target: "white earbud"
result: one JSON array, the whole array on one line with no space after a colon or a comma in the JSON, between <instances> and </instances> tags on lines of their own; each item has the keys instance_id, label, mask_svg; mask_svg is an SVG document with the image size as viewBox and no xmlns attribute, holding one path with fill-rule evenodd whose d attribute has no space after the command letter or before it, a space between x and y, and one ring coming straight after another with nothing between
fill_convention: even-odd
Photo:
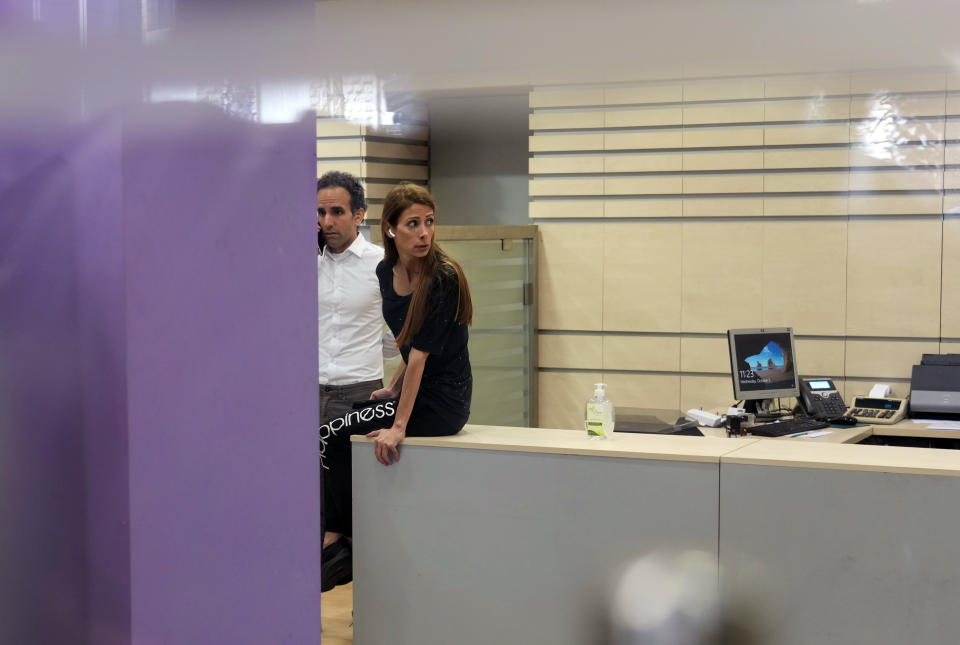
<instances>
[{"instance_id":1,"label":"white earbud","mask_svg":"<svg viewBox=\"0 0 960 645\"><path fill-rule=\"evenodd\" d=\"M395 238L396 236L393 230L391 229L387 229L387 235L392 238Z\"/></svg>"}]
</instances>

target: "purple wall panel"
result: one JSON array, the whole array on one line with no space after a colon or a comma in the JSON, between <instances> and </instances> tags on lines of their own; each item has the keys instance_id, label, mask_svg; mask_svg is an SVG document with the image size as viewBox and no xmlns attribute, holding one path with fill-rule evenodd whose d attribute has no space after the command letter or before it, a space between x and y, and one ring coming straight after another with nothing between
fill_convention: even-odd
<instances>
[{"instance_id":1,"label":"purple wall panel","mask_svg":"<svg viewBox=\"0 0 960 645\"><path fill-rule=\"evenodd\" d=\"M78 305L83 434L87 522L86 527L87 599L89 643L100 645L123 645L130 642L130 559L126 337L124 250L123 246L124 214L122 208L123 183L121 145L123 128L119 118L104 118L84 128L83 135L71 148L71 167L78 186L74 203L77 288L80 295Z\"/></svg>"},{"instance_id":2,"label":"purple wall panel","mask_svg":"<svg viewBox=\"0 0 960 645\"><path fill-rule=\"evenodd\" d=\"M269 127L231 119L210 106L166 105L69 129L0 133L0 554L0 643L315 643L319 641L319 510L316 447L315 250L313 244L313 121Z\"/></svg>"},{"instance_id":3,"label":"purple wall panel","mask_svg":"<svg viewBox=\"0 0 960 645\"><path fill-rule=\"evenodd\" d=\"M75 265L76 224L72 217L77 185L61 140L53 134L34 140L13 128L0 131L0 404L0 643L64 643L87 629L84 602L86 571L84 555L86 518L84 480L81 385L79 358L78 299Z\"/></svg>"},{"instance_id":4,"label":"purple wall panel","mask_svg":"<svg viewBox=\"0 0 960 645\"><path fill-rule=\"evenodd\" d=\"M169 105L150 109L149 118L128 120L123 146L128 389L133 609L132 630L136 643L315 643L319 637L319 519L317 458L315 249L312 242L315 159L312 119L291 125L262 126L228 118L209 106Z\"/></svg>"}]
</instances>

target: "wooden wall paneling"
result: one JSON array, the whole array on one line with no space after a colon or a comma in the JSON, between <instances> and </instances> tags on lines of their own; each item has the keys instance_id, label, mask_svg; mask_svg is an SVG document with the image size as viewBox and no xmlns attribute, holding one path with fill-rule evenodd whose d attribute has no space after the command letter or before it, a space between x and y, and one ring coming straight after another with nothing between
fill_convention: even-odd
<instances>
[{"instance_id":1,"label":"wooden wall paneling","mask_svg":"<svg viewBox=\"0 0 960 645\"><path fill-rule=\"evenodd\" d=\"M852 170L849 175L850 180L849 191L937 191L942 190L944 177L943 172L939 170L916 169L918 170L886 170L882 171Z\"/></svg>"},{"instance_id":2,"label":"wooden wall paneling","mask_svg":"<svg viewBox=\"0 0 960 645\"><path fill-rule=\"evenodd\" d=\"M319 160L317 163L317 174L318 178L325 173L329 171L340 171L349 173L359 178L363 176L363 162L358 158L351 160L339 160L333 161Z\"/></svg>"},{"instance_id":3,"label":"wooden wall paneling","mask_svg":"<svg viewBox=\"0 0 960 645\"><path fill-rule=\"evenodd\" d=\"M683 100L687 102L737 100L744 99L759 99L764 97L764 80L759 78L741 78L736 79L689 81L683 83Z\"/></svg>"},{"instance_id":4,"label":"wooden wall paneling","mask_svg":"<svg viewBox=\"0 0 960 645\"><path fill-rule=\"evenodd\" d=\"M609 110L604 113L605 127L611 128L681 125L683 116L681 107L657 107L650 108L615 110Z\"/></svg>"},{"instance_id":5,"label":"wooden wall paneling","mask_svg":"<svg viewBox=\"0 0 960 645\"><path fill-rule=\"evenodd\" d=\"M943 196L943 214L956 214L960 213L960 193L945 193Z\"/></svg>"},{"instance_id":6,"label":"wooden wall paneling","mask_svg":"<svg viewBox=\"0 0 960 645\"><path fill-rule=\"evenodd\" d=\"M849 166L854 167L878 167L902 166L939 167L944 161L944 145L940 142L930 142L921 144L899 145L892 143L885 145L872 145L861 147L854 147L849 150Z\"/></svg>"},{"instance_id":7,"label":"wooden wall paneling","mask_svg":"<svg viewBox=\"0 0 960 645\"><path fill-rule=\"evenodd\" d=\"M683 200L677 197L672 198L620 199L605 200L603 204L605 218L676 218L682 216Z\"/></svg>"},{"instance_id":8,"label":"wooden wall paneling","mask_svg":"<svg viewBox=\"0 0 960 645\"><path fill-rule=\"evenodd\" d=\"M853 219L848 224L847 315L846 334L856 336L935 337L939 335L941 272L941 219L932 217L917 217L904 219L873 218Z\"/></svg>"},{"instance_id":9,"label":"wooden wall paneling","mask_svg":"<svg viewBox=\"0 0 960 645\"><path fill-rule=\"evenodd\" d=\"M588 88L584 89L536 90L529 93L529 108L564 107L595 106L604 104L604 92L602 88Z\"/></svg>"},{"instance_id":10,"label":"wooden wall paneling","mask_svg":"<svg viewBox=\"0 0 960 645\"><path fill-rule=\"evenodd\" d=\"M682 308L681 331L715 333L734 328L760 327L762 279L759 271L743 268L762 264L762 226L760 222L739 221L734 225L721 221L684 221L682 225L683 236L682 263Z\"/></svg>"},{"instance_id":11,"label":"wooden wall paneling","mask_svg":"<svg viewBox=\"0 0 960 645\"><path fill-rule=\"evenodd\" d=\"M360 137L363 133L361 124L355 123L341 119L336 119L318 118L316 124L316 135L318 138L331 137Z\"/></svg>"},{"instance_id":12,"label":"wooden wall paneling","mask_svg":"<svg viewBox=\"0 0 960 645\"><path fill-rule=\"evenodd\" d=\"M600 111L548 111L546 112L537 112L530 115L529 122L531 130L595 129L604 127L604 113Z\"/></svg>"},{"instance_id":13,"label":"wooden wall paneling","mask_svg":"<svg viewBox=\"0 0 960 645\"><path fill-rule=\"evenodd\" d=\"M684 178L678 175L659 175L651 177L608 177L603 180L603 194L610 195L681 194Z\"/></svg>"},{"instance_id":14,"label":"wooden wall paneling","mask_svg":"<svg viewBox=\"0 0 960 645\"><path fill-rule=\"evenodd\" d=\"M703 148L760 146L764 144L764 128L751 126L733 126L731 127L707 127L685 128L682 133L683 148Z\"/></svg>"},{"instance_id":15,"label":"wooden wall paneling","mask_svg":"<svg viewBox=\"0 0 960 645\"><path fill-rule=\"evenodd\" d=\"M845 74L775 76L765 79L764 88L764 97L769 98L811 97L842 96L846 98L850 91L850 74Z\"/></svg>"},{"instance_id":16,"label":"wooden wall paneling","mask_svg":"<svg viewBox=\"0 0 960 645\"><path fill-rule=\"evenodd\" d=\"M775 149L763 151L763 167L769 169L844 168L849 165L849 151L845 148L838 148L799 148Z\"/></svg>"},{"instance_id":17,"label":"wooden wall paneling","mask_svg":"<svg viewBox=\"0 0 960 645\"><path fill-rule=\"evenodd\" d=\"M683 169L683 157L681 152L666 152L663 153L621 154L615 155L606 155L603 159L603 171L610 173L639 172L662 172L679 171Z\"/></svg>"},{"instance_id":18,"label":"wooden wall paneling","mask_svg":"<svg viewBox=\"0 0 960 645\"><path fill-rule=\"evenodd\" d=\"M850 126L845 122L838 124L820 124L768 125L763 128L763 143L768 146L811 145L821 144L847 144L850 139Z\"/></svg>"},{"instance_id":19,"label":"wooden wall paneling","mask_svg":"<svg viewBox=\"0 0 960 645\"><path fill-rule=\"evenodd\" d=\"M529 181L529 193L530 197L543 196L565 196L602 195L605 180L601 178L537 178Z\"/></svg>"},{"instance_id":20,"label":"wooden wall paneling","mask_svg":"<svg viewBox=\"0 0 960 645\"><path fill-rule=\"evenodd\" d=\"M579 200L541 200L529 202L528 214L531 219L546 218L601 218L605 215L603 201L596 199L581 199Z\"/></svg>"},{"instance_id":21,"label":"wooden wall paneling","mask_svg":"<svg viewBox=\"0 0 960 645\"><path fill-rule=\"evenodd\" d=\"M944 185L943 188L950 190L956 190L960 189L960 170L949 169L944 171L943 176Z\"/></svg>"},{"instance_id":22,"label":"wooden wall paneling","mask_svg":"<svg viewBox=\"0 0 960 645\"><path fill-rule=\"evenodd\" d=\"M859 72L851 74L850 83L850 94L882 94L944 91L946 87L946 74L942 71L909 71L899 72L878 71L874 72Z\"/></svg>"},{"instance_id":23,"label":"wooden wall paneling","mask_svg":"<svg viewBox=\"0 0 960 645\"><path fill-rule=\"evenodd\" d=\"M362 151L363 156L368 157L392 159L400 159L410 161L427 161L429 157L429 146L404 143L397 143L382 141L373 141L367 140L363 142Z\"/></svg>"},{"instance_id":24,"label":"wooden wall paneling","mask_svg":"<svg viewBox=\"0 0 960 645\"><path fill-rule=\"evenodd\" d=\"M597 370L601 368L603 359L603 336L596 334L539 334L538 339L538 359L540 368L592 369Z\"/></svg>"},{"instance_id":25,"label":"wooden wall paneling","mask_svg":"<svg viewBox=\"0 0 960 645\"><path fill-rule=\"evenodd\" d=\"M680 403L679 408L681 413L693 408L701 408L705 410L720 410L724 412L734 401L731 375L729 374L723 375L710 376L706 375L680 375Z\"/></svg>"},{"instance_id":26,"label":"wooden wall paneling","mask_svg":"<svg viewBox=\"0 0 960 645\"><path fill-rule=\"evenodd\" d=\"M944 153L943 163L947 165L960 165L960 144L949 144L945 146Z\"/></svg>"},{"instance_id":27,"label":"wooden wall paneling","mask_svg":"<svg viewBox=\"0 0 960 645\"><path fill-rule=\"evenodd\" d=\"M362 126L362 134L366 137L382 137L394 139L426 143L429 139L429 127L424 124L405 123L397 124L381 123L383 124L372 124Z\"/></svg>"},{"instance_id":28,"label":"wooden wall paneling","mask_svg":"<svg viewBox=\"0 0 960 645\"><path fill-rule=\"evenodd\" d=\"M943 144L943 140L960 140L960 114L960 76L921 72L785 76L548 90L531 92L530 172L530 217L596 219L599 228L550 223L541 243L540 328L644 333L541 334L542 376L579 391L554 424L582 429L582 407L599 373L638 404L661 407L663 396L685 407L730 404L732 393L725 337L682 334L721 333L728 328L791 325L796 330L800 373L834 377L848 397L878 380L891 379L894 391L907 390L912 355L960 342L960 290L960 230L960 216L935 217L942 212L960 211L960 171L940 165L960 165L960 144ZM759 271L746 271L730 262L730 248L762 263ZM602 222L601 218L650 218L646 221ZM343 142L325 147L328 155L347 148ZM617 154L536 154L603 151ZM752 222L741 218L761 215L771 218ZM548 131L593 129L594 133Z\"/></svg>"},{"instance_id":29,"label":"wooden wall paneling","mask_svg":"<svg viewBox=\"0 0 960 645\"><path fill-rule=\"evenodd\" d=\"M603 253L596 258L603 264L602 300L603 314L602 329L610 331L675 331L679 328L681 280L680 266L681 242L681 223L674 221L604 223L603 228Z\"/></svg>"},{"instance_id":30,"label":"wooden wall paneling","mask_svg":"<svg viewBox=\"0 0 960 645\"><path fill-rule=\"evenodd\" d=\"M847 222L842 220L815 220L800 221L765 219L763 223L763 240L755 264L762 274L762 327L792 326L798 333L810 335L841 335L845 334Z\"/></svg>"},{"instance_id":31,"label":"wooden wall paneling","mask_svg":"<svg viewBox=\"0 0 960 645\"><path fill-rule=\"evenodd\" d=\"M644 132L607 132L603 134L604 150L636 150L659 149L677 149L683 147L683 130L679 128L674 130L659 130Z\"/></svg>"},{"instance_id":32,"label":"wooden wall paneling","mask_svg":"<svg viewBox=\"0 0 960 645\"><path fill-rule=\"evenodd\" d=\"M780 122L811 121L824 121L846 119L850 118L850 100L847 96L842 98L826 98L783 101L767 101L764 106L764 120L769 123Z\"/></svg>"},{"instance_id":33,"label":"wooden wall paneling","mask_svg":"<svg viewBox=\"0 0 960 645\"><path fill-rule=\"evenodd\" d=\"M359 157L363 156L363 144L360 138L354 139L321 139L316 141L316 155L318 159L327 158L332 158Z\"/></svg>"},{"instance_id":34,"label":"wooden wall paneling","mask_svg":"<svg viewBox=\"0 0 960 645\"><path fill-rule=\"evenodd\" d=\"M577 430L585 433L584 423L585 403L594 391L594 384L603 379L601 372L562 372L541 370L538 375L538 427Z\"/></svg>"},{"instance_id":35,"label":"wooden wall paneling","mask_svg":"<svg viewBox=\"0 0 960 645\"><path fill-rule=\"evenodd\" d=\"M560 156L538 156L529 158L529 173L534 174L599 174L604 172L604 157L597 155L583 156L564 155Z\"/></svg>"},{"instance_id":36,"label":"wooden wall paneling","mask_svg":"<svg viewBox=\"0 0 960 645\"><path fill-rule=\"evenodd\" d=\"M657 336L614 334L606 334L602 336L603 370L621 370L675 372L680 369L680 338L675 336Z\"/></svg>"},{"instance_id":37,"label":"wooden wall paneling","mask_svg":"<svg viewBox=\"0 0 960 645\"><path fill-rule=\"evenodd\" d=\"M950 116L954 116L960 115L960 94L956 94L952 95L947 95L945 103L945 113Z\"/></svg>"},{"instance_id":38,"label":"wooden wall paneling","mask_svg":"<svg viewBox=\"0 0 960 645\"><path fill-rule=\"evenodd\" d=\"M680 376L675 374L641 374L619 373L603 373L603 379L606 384L609 398L614 402L615 406L666 409L678 409L680 400Z\"/></svg>"},{"instance_id":39,"label":"wooden wall paneling","mask_svg":"<svg viewBox=\"0 0 960 645\"><path fill-rule=\"evenodd\" d=\"M772 173L763 175L763 188L764 192L781 193L804 192L844 192L848 190L850 174L848 170L825 172L798 172Z\"/></svg>"},{"instance_id":40,"label":"wooden wall paneling","mask_svg":"<svg viewBox=\"0 0 960 645\"><path fill-rule=\"evenodd\" d=\"M773 217L790 216L842 216L848 214L848 196L790 196L764 197L764 215Z\"/></svg>"},{"instance_id":41,"label":"wooden wall paneling","mask_svg":"<svg viewBox=\"0 0 960 645\"><path fill-rule=\"evenodd\" d=\"M415 165L396 163L392 163L364 162L362 173L365 178L378 179L395 179L399 181L404 180L426 181L429 177L429 167L425 165Z\"/></svg>"},{"instance_id":42,"label":"wooden wall paneling","mask_svg":"<svg viewBox=\"0 0 960 645\"><path fill-rule=\"evenodd\" d=\"M374 180L363 180L365 187L366 195L368 199L384 199L391 189L395 187L400 182L389 180L384 180L380 181Z\"/></svg>"},{"instance_id":43,"label":"wooden wall paneling","mask_svg":"<svg viewBox=\"0 0 960 645\"><path fill-rule=\"evenodd\" d=\"M890 379L874 378L857 378L849 377L844 380L844 390L842 395L848 406L856 396L867 396L873 385L877 383L887 383L891 388L891 396L901 398L907 397L910 392L910 382Z\"/></svg>"},{"instance_id":44,"label":"wooden wall paneling","mask_svg":"<svg viewBox=\"0 0 960 645\"><path fill-rule=\"evenodd\" d=\"M944 139L946 132L946 125L943 118L931 120L905 120L892 116L885 116L869 120L851 122L849 126L849 142L857 144L864 144L870 146L877 146L881 144L940 141Z\"/></svg>"},{"instance_id":45,"label":"wooden wall paneling","mask_svg":"<svg viewBox=\"0 0 960 645\"><path fill-rule=\"evenodd\" d=\"M762 102L745 102L739 103L684 106L682 110L682 121L684 125L734 124L739 123L756 123L764 121L764 106Z\"/></svg>"},{"instance_id":46,"label":"wooden wall paneling","mask_svg":"<svg viewBox=\"0 0 960 645\"><path fill-rule=\"evenodd\" d=\"M714 174L707 174L703 175L684 175L682 179L682 190L685 195L696 194L729 194L762 193L764 189L764 179L762 174L732 174L728 175Z\"/></svg>"},{"instance_id":47,"label":"wooden wall paneling","mask_svg":"<svg viewBox=\"0 0 960 645\"><path fill-rule=\"evenodd\" d=\"M639 104L658 103L677 103L683 101L683 88L680 83L674 84L657 84L629 87L608 87L604 93L604 104L609 105Z\"/></svg>"},{"instance_id":48,"label":"wooden wall paneling","mask_svg":"<svg viewBox=\"0 0 960 645\"><path fill-rule=\"evenodd\" d=\"M946 100L945 94L916 96L890 96L881 94L872 97L852 99L850 105L850 119L884 120L891 117L898 118L929 117L941 116L945 114Z\"/></svg>"},{"instance_id":49,"label":"wooden wall paneling","mask_svg":"<svg viewBox=\"0 0 960 645\"><path fill-rule=\"evenodd\" d=\"M942 272L943 282L942 289L941 322L940 336L950 338L960 338L960 215L946 215L943 219L943 249ZM955 350L960 353L960 349Z\"/></svg>"},{"instance_id":50,"label":"wooden wall paneling","mask_svg":"<svg viewBox=\"0 0 960 645\"><path fill-rule=\"evenodd\" d=\"M577 134L569 134L537 135L528 137L529 143L529 149L531 153L544 152L585 151L598 151L604 148L603 141L604 137L603 133L581 133Z\"/></svg>"},{"instance_id":51,"label":"wooden wall paneling","mask_svg":"<svg viewBox=\"0 0 960 645\"><path fill-rule=\"evenodd\" d=\"M682 169L686 171L740 170L762 169L764 165L764 152L760 150L739 150L735 151L719 150L709 150L707 151L683 151L682 156Z\"/></svg>"},{"instance_id":52,"label":"wooden wall paneling","mask_svg":"<svg viewBox=\"0 0 960 645\"><path fill-rule=\"evenodd\" d=\"M848 204L848 210L850 215L893 215L900 214L907 215L940 214L943 203L942 196L938 193L933 195L886 195L850 196Z\"/></svg>"},{"instance_id":53,"label":"wooden wall paneling","mask_svg":"<svg viewBox=\"0 0 960 645\"><path fill-rule=\"evenodd\" d=\"M799 338L795 338L796 364L800 375L806 377L821 376L837 378L844 376L846 339L832 338ZM801 328L794 328L795 335L805 333Z\"/></svg>"},{"instance_id":54,"label":"wooden wall paneling","mask_svg":"<svg viewBox=\"0 0 960 645\"><path fill-rule=\"evenodd\" d=\"M732 196L728 197L683 197L683 217L758 217L763 215L763 199L759 197L747 197Z\"/></svg>"},{"instance_id":55,"label":"wooden wall paneling","mask_svg":"<svg viewBox=\"0 0 960 645\"><path fill-rule=\"evenodd\" d=\"M604 269L602 260L604 247L603 225L589 226L559 222L539 225L540 246L538 257L538 312L540 329L601 330L603 321L603 295Z\"/></svg>"},{"instance_id":56,"label":"wooden wall paneling","mask_svg":"<svg viewBox=\"0 0 960 645\"><path fill-rule=\"evenodd\" d=\"M846 354L845 375L849 378L870 378L874 379L893 378L907 379L911 377L912 365L919 364L923 353L939 353L939 339L898 340L888 339L879 340L869 339L848 338L846 344Z\"/></svg>"},{"instance_id":57,"label":"wooden wall paneling","mask_svg":"<svg viewBox=\"0 0 960 645\"><path fill-rule=\"evenodd\" d=\"M680 372L687 372L729 374L731 369L730 356L727 337L701 336L683 336L680 340Z\"/></svg>"}]
</instances>

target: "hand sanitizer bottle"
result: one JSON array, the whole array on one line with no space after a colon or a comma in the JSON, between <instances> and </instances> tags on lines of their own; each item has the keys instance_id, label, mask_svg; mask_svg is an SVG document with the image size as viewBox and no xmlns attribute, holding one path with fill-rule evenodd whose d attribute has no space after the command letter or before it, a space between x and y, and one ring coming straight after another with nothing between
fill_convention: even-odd
<instances>
[{"instance_id":1,"label":"hand sanitizer bottle","mask_svg":"<svg viewBox=\"0 0 960 645\"><path fill-rule=\"evenodd\" d=\"M614 429L614 405L605 395L605 383L596 383L594 394L586 403L585 420L585 426L587 434L590 439L604 439L609 438Z\"/></svg>"}]
</instances>

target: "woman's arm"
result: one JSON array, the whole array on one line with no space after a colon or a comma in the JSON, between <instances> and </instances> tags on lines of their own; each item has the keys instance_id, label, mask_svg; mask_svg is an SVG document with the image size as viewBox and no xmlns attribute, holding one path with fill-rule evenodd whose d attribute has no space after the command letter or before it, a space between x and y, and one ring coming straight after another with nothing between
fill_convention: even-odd
<instances>
[{"instance_id":1,"label":"woman's arm","mask_svg":"<svg viewBox=\"0 0 960 645\"><path fill-rule=\"evenodd\" d=\"M398 404L392 428L370 432L367 436L375 438L374 442L376 457L379 462L388 466L399 459L399 445L405 437L406 426L412 411L413 405L418 393L426 361L429 354L420 350L412 348L403 375L400 398Z\"/></svg>"},{"instance_id":2,"label":"woman's arm","mask_svg":"<svg viewBox=\"0 0 960 645\"><path fill-rule=\"evenodd\" d=\"M400 363L394 373L390 385L386 388L382 388L375 391L371 394L370 399L374 399L397 398L400 394L401 383L406 369L406 363L401 359Z\"/></svg>"}]
</instances>

